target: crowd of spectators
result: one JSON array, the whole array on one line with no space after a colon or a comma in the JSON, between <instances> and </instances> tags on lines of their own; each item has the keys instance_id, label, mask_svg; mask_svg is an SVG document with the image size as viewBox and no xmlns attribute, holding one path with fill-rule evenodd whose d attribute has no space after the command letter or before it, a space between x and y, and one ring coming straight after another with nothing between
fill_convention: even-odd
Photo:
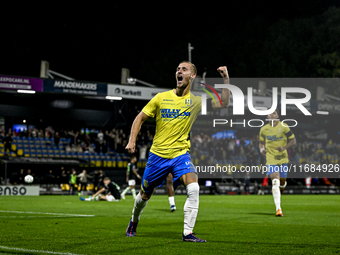
<instances>
[{"instance_id":1,"label":"crowd of spectators","mask_svg":"<svg viewBox=\"0 0 340 255\"><path fill-rule=\"evenodd\" d=\"M21 137L33 137L53 138L53 142L58 146L61 138L65 138L69 141L65 148L66 151L83 152L90 152L105 153L109 151L113 151L120 154L126 153L125 148L128 141L128 134L130 130L118 129L104 130L58 130L48 126L45 130L39 129L32 129L20 131L13 131L6 133L1 129L0 136L4 144L5 150L10 150L10 145L14 136ZM191 138L191 150L192 158L196 160L195 164L230 164L233 160L237 159L240 164L247 165L265 165L265 157L261 155L258 148L259 143L258 134L249 135L245 137L236 138L236 137L218 139L209 134L201 133L194 134ZM291 163L296 164L312 163L319 164L331 164L338 163L340 152L340 144L335 142L331 139L322 141L297 138L297 144L288 150L289 158ZM153 133L147 128L143 128L137 136L136 145L136 155L139 161L146 161L147 159L149 150L153 141ZM35 183L46 184L58 184L67 183L70 175L70 171L65 171L57 172L50 170L41 176L37 176ZM11 177L11 183L23 184L23 177L31 171L29 168L26 173L22 168L19 172L14 172Z\"/></svg>"},{"instance_id":2,"label":"crowd of spectators","mask_svg":"<svg viewBox=\"0 0 340 255\"><path fill-rule=\"evenodd\" d=\"M55 146L59 146L61 138L67 139L68 143L65 147L65 152L87 152L106 153L109 151L113 151L120 154L126 153L125 148L128 141L128 132L131 130L117 129L106 130L86 129L79 129L74 130L70 129L60 130L55 129L50 126L44 129L46 130L38 129L18 130L10 131L6 133L2 130L0 130L0 138L4 145L4 154L8 154L11 150L11 145L13 141L13 137L52 138ZM145 160L147 153L151 146L153 139L153 134L147 129L142 129L137 136L136 145L136 156L142 160Z\"/></svg>"},{"instance_id":3,"label":"crowd of spectators","mask_svg":"<svg viewBox=\"0 0 340 255\"><path fill-rule=\"evenodd\" d=\"M215 162L223 164L228 163L231 158L236 157L241 158L243 164L252 165L256 165L265 164L265 157L260 154L259 147L259 139L257 134L250 137L234 138L233 137L220 139L214 138L210 135L204 134L200 134L196 134L191 140L191 151L199 155L208 155L205 163L211 163ZM340 152L340 144L335 142L331 139L323 141L299 140L299 138L297 144L287 150L291 164L292 163L298 164L303 163L310 163L321 164L338 163ZM199 161L200 163L200 157L198 157Z\"/></svg>"}]
</instances>

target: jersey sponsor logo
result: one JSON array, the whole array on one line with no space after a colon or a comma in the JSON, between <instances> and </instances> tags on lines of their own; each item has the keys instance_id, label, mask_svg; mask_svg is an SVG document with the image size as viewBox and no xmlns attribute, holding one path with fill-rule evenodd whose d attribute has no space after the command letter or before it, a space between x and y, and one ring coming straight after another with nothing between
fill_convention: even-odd
<instances>
[{"instance_id":1,"label":"jersey sponsor logo","mask_svg":"<svg viewBox=\"0 0 340 255\"><path fill-rule=\"evenodd\" d=\"M182 118L190 117L190 112L180 112L181 109L161 109L161 118L173 118L184 117Z\"/></svg>"},{"instance_id":2,"label":"jersey sponsor logo","mask_svg":"<svg viewBox=\"0 0 340 255\"><path fill-rule=\"evenodd\" d=\"M282 155L278 155L274 157L276 161L277 160L280 160L286 157L286 155L284 154L280 154Z\"/></svg>"},{"instance_id":3,"label":"jersey sponsor logo","mask_svg":"<svg viewBox=\"0 0 340 255\"><path fill-rule=\"evenodd\" d=\"M277 137L276 135L271 135L273 136L266 136L267 139L271 141L275 141L282 140L283 139L282 135L281 137Z\"/></svg>"},{"instance_id":4,"label":"jersey sponsor logo","mask_svg":"<svg viewBox=\"0 0 340 255\"><path fill-rule=\"evenodd\" d=\"M163 99L163 101L173 101L175 100L167 99Z\"/></svg>"}]
</instances>

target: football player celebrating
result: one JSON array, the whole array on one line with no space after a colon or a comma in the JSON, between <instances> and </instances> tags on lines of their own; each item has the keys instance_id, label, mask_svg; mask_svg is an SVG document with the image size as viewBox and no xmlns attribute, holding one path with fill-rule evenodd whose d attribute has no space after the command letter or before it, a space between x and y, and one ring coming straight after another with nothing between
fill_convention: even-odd
<instances>
[{"instance_id":1,"label":"football player celebrating","mask_svg":"<svg viewBox=\"0 0 340 255\"><path fill-rule=\"evenodd\" d=\"M201 110L202 98L194 95L190 91L190 87L197 73L196 66L189 61L182 61L178 66L176 72L176 78L177 84L175 89L160 93L153 97L137 116L133 122L128 144L126 147L129 153L135 153L135 148L136 138L143 122L149 118L156 118L156 132L149 155L147 165L144 172L141 190L136 198L132 217L126 231L126 235L131 237L136 235L136 229L142 212L153 193L155 188L163 184L169 173L173 175L173 182L174 188L181 184L185 186L187 193L187 198L184 207L184 230L182 236L182 241L197 242L205 242L205 240L198 238L192 234L198 212L199 202L199 189L197 173L195 168L191 161L189 150L189 144L187 140L191 127ZM216 106L211 100L211 105L213 109L220 109L229 105L229 99L230 93L229 89L223 88L221 96L221 101ZM229 83L229 78L227 70L225 66L217 68L223 78L225 83Z\"/></svg>"}]
</instances>

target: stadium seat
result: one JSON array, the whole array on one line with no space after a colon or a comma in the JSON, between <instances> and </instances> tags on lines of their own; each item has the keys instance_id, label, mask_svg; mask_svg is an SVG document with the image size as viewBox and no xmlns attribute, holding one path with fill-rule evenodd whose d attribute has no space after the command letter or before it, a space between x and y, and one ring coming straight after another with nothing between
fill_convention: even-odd
<instances>
[{"instance_id":1,"label":"stadium seat","mask_svg":"<svg viewBox=\"0 0 340 255\"><path fill-rule=\"evenodd\" d=\"M12 144L11 146L11 150L16 151L17 147L15 144Z\"/></svg>"},{"instance_id":2,"label":"stadium seat","mask_svg":"<svg viewBox=\"0 0 340 255\"><path fill-rule=\"evenodd\" d=\"M23 156L23 149L18 149L17 152L18 157L19 156Z\"/></svg>"},{"instance_id":3,"label":"stadium seat","mask_svg":"<svg viewBox=\"0 0 340 255\"><path fill-rule=\"evenodd\" d=\"M101 160L96 160L95 163L96 167L101 167L102 165L102 164Z\"/></svg>"},{"instance_id":4,"label":"stadium seat","mask_svg":"<svg viewBox=\"0 0 340 255\"><path fill-rule=\"evenodd\" d=\"M123 164L124 166L123 161L121 157L117 157L117 165L119 168L123 168Z\"/></svg>"}]
</instances>

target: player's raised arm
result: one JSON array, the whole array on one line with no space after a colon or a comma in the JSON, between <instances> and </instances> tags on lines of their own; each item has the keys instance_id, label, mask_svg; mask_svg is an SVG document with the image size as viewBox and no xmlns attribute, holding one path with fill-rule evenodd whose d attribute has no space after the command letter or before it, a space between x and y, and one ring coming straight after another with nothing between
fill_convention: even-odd
<instances>
[{"instance_id":1,"label":"player's raised arm","mask_svg":"<svg viewBox=\"0 0 340 255\"><path fill-rule=\"evenodd\" d=\"M229 106L230 96L230 90L226 88L223 88L222 91L221 96L222 106L219 101L216 101L217 105L216 106L213 100L211 101L212 105L214 111L215 110L227 107ZM216 69L218 70L216 71L220 72L221 75L224 80L224 84L229 84L229 76L228 71L226 66L222 66Z\"/></svg>"},{"instance_id":2,"label":"player's raised arm","mask_svg":"<svg viewBox=\"0 0 340 255\"><path fill-rule=\"evenodd\" d=\"M149 118L145 113L141 111L136 117L132 125L129 138L129 141L125 149L131 154L135 152L135 146L137 134L138 134L142 124L145 123L143 122Z\"/></svg>"}]
</instances>

